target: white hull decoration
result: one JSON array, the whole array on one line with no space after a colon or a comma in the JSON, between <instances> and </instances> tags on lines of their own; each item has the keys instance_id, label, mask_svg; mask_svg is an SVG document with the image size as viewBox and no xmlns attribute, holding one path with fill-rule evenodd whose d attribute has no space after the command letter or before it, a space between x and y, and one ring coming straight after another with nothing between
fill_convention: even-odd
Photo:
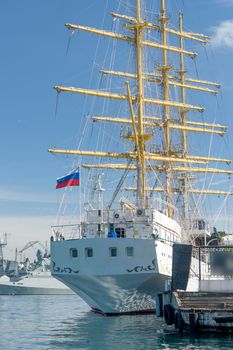
<instances>
[{"instance_id":1,"label":"white hull decoration","mask_svg":"<svg viewBox=\"0 0 233 350\"><path fill-rule=\"evenodd\" d=\"M80 146L86 143L87 149L70 150L50 149L49 153L82 156L81 161L71 173L59 179L57 188L79 185L79 169L83 171L79 186L86 186L87 190L80 193L80 201L85 208L77 226L77 236L67 237L65 231L70 223L53 227L54 231L51 242L52 275L64 283L83 298L92 309L107 315L126 313L134 313L155 311L155 295L164 289L165 280L172 275L172 246L174 242L188 242L191 238L205 244L210 237L209 227L201 215L200 195L212 194L223 195L233 194L225 189L220 191L208 184L207 188L198 188L198 176L206 172L205 183L212 180L212 173L221 174L232 174L227 165L230 160L210 157L204 154L205 148L199 149L199 154L191 154L189 150L198 148L201 142L195 142L195 148L187 143L195 140L196 135L224 135L226 129L219 124L206 123L199 113L204 111L203 107L190 103L187 91L191 94L195 90L194 98L198 99L197 92L216 94L219 84L193 78L186 66L186 61L196 56L196 52L184 50L186 40L202 44L208 42L208 36L184 31L182 13L179 17L179 28L175 29L166 10L166 0L159 1L161 8L159 13L153 14L151 8L147 11L147 0L131 0L130 7L122 3L118 6L130 12L124 14L113 13L115 29L113 32L72 24L65 25L74 32L80 30L106 37L106 40L116 40L124 46L122 57L118 52L120 46L113 44L109 62L111 70L102 69L101 73L112 78L107 80L106 90L102 85L100 91L77 87L55 86L57 93L85 94L115 101L103 104L104 115L97 116L101 105L96 103L94 112L88 112L94 122L105 123L104 128L98 127L98 137L86 137L82 131ZM107 194L104 199L100 175L95 172L96 180L93 190L89 189L94 170L105 168ZM116 189L112 190L115 169L121 174ZM208 162L218 162L224 165L224 169L208 168ZM197 262L193 259L192 271L195 276ZM114 83L110 87L109 82L118 78L118 85ZM114 72L114 58L118 68ZM118 70L125 61L125 69ZM127 197L120 197L124 189ZM131 50L126 58L126 48ZM78 184L72 183L74 175ZM90 164L86 157L92 157ZM188 138L188 133L192 133L193 137ZM88 122L85 116L85 129Z\"/></svg>"}]
</instances>

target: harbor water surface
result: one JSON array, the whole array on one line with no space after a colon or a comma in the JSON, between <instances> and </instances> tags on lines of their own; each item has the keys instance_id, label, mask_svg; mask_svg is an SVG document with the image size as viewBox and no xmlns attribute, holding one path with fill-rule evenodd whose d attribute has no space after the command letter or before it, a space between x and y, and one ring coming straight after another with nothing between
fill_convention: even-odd
<instances>
[{"instance_id":1,"label":"harbor water surface","mask_svg":"<svg viewBox=\"0 0 233 350\"><path fill-rule=\"evenodd\" d=\"M105 317L90 312L89 307L80 300L79 296L0 296L0 350L27 349L37 350L52 349L57 350L61 349L102 350L117 350L168 349L232 349L233 336L229 335L202 335L198 337L191 337L187 335L180 337L173 330L173 328L167 328L161 320L156 319L155 315L128 316L114 317Z\"/></svg>"}]
</instances>

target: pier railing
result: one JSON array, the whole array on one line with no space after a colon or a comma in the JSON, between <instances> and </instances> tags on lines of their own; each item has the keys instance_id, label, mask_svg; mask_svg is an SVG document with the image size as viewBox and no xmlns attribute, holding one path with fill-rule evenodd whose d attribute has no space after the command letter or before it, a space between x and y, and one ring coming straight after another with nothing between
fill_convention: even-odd
<instances>
[{"instance_id":1,"label":"pier railing","mask_svg":"<svg viewBox=\"0 0 233 350\"><path fill-rule=\"evenodd\" d=\"M233 280L233 245L231 246L209 246L193 247L193 253L196 258L198 258L199 264L199 280L204 280L208 279L210 280L217 279L219 280L224 279Z\"/></svg>"}]
</instances>

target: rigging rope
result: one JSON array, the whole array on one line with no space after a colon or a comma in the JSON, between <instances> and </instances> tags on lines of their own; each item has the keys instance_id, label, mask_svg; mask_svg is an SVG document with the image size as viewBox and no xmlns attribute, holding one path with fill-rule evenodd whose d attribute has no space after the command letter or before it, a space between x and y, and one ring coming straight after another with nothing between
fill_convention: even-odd
<instances>
[{"instance_id":1,"label":"rigging rope","mask_svg":"<svg viewBox=\"0 0 233 350\"><path fill-rule=\"evenodd\" d=\"M132 163L133 161L134 160L130 159L127 164L127 168L128 167L124 172L117 186L109 203L107 207L109 209L111 209L111 207L117 196L127 176L129 171L129 167Z\"/></svg>"}]
</instances>

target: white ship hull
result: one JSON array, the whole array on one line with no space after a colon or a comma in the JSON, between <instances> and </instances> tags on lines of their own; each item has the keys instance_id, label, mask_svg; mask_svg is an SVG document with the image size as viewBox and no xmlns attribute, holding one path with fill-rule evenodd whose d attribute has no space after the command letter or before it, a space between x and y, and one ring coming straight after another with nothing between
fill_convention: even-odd
<instances>
[{"instance_id":1,"label":"white ship hull","mask_svg":"<svg viewBox=\"0 0 233 350\"><path fill-rule=\"evenodd\" d=\"M158 292L164 290L165 282L171 275L172 253L172 246L152 239L139 239L125 238L123 239L81 239L52 242L51 246L52 262L52 275L64 283L74 291L95 311L108 315L112 315L128 313L137 313L154 312L155 308L155 297ZM126 247L133 247L135 252L134 256L129 257L124 255ZM87 247L93 247L94 254L92 258L86 257L84 253ZM116 246L118 253L116 257L109 257L109 249ZM74 260L70 255L70 249L78 249L78 257Z\"/></svg>"},{"instance_id":2,"label":"white ship hull","mask_svg":"<svg viewBox=\"0 0 233 350\"><path fill-rule=\"evenodd\" d=\"M94 276L82 277L77 277L73 278L69 276L65 279L62 278L62 281L72 288L91 308L94 311L107 315L136 313L147 313L155 311L155 295L164 289L165 281L168 277L160 274L149 273L151 274L140 274L137 276L120 275L120 276L115 275L92 277Z\"/></svg>"}]
</instances>

